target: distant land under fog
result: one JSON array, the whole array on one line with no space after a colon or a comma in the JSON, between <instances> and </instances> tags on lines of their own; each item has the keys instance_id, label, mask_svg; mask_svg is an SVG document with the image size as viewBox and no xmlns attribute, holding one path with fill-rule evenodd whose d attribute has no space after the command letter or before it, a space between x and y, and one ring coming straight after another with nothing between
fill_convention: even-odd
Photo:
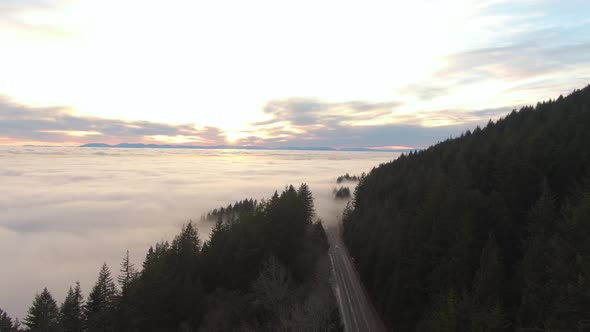
<instances>
[{"instance_id":1,"label":"distant land under fog","mask_svg":"<svg viewBox=\"0 0 590 332\"><path fill-rule=\"evenodd\" d=\"M414 150L417 148L407 147L398 147L390 149L376 148L344 148L322 147L274 147L252 146L231 146L227 145L205 146L181 145L166 145L154 144L132 143L122 143L114 145L103 143L90 143L81 145L78 147L106 148L149 148L172 149L231 149L254 150L278 150L301 151L352 151L357 152L361 151L376 152L402 152Z\"/></svg>"}]
</instances>

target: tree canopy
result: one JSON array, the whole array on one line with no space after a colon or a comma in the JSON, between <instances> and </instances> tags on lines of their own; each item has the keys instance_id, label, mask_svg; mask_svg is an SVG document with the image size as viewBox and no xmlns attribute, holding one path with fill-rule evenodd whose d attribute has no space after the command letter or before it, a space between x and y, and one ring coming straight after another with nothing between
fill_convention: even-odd
<instances>
[{"instance_id":1,"label":"tree canopy","mask_svg":"<svg viewBox=\"0 0 590 332\"><path fill-rule=\"evenodd\" d=\"M376 168L360 179L351 205L345 213L344 224L345 241L371 297L386 321L397 330L452 331L506 331L510 330L549 331L581 331L590 328L590 319L588 283L590 272L588 238L590 226L587 178L590 174L590 86L566 96L514 111L502 119L420 151L413 151Z\"/></svg>"}]
</instances>

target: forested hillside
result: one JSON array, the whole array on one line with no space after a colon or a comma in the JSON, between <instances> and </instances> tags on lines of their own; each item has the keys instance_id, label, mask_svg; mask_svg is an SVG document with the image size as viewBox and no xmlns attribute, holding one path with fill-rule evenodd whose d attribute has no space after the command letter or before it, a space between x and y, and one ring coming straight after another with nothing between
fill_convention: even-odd
<instances>
[{"instance_id":1,"label":"forested hillside","mask_svg":"<svg viewBox=\"0 0 590 332\"><path fill-rule=\"evenodd\" d=\"M244 200L226 208L216 209L207 215L217 221L208 241L202 243L196 227L191 223L186 224L171 243L161 242L149 249L141 269L137 269L130 261L127 252L116 280L105 263L101 268L95 285L85 299L79 284L70 289L63 303L59 306L47 289L36 295L28 314L21 324L0 310L0 332L59 332L158 331L270 331L291 330L324 331L341 330L338 312L329 282L330 268L327 252L328 243L321 221L314 221L314 209L312 193L305 183L297 190L291 185L280 194L276 193L267 201Z\"/></svg>"},{"instance_id":2,"label":"forested hillside","mask_svg":"<svg viewBox=\"0 0 590 332\"><path fill-rule=\"evenodd\" d=\"M418 152L413 152L374 169L360 180L353 204L344 213L344 236L367 290L390 327L400 331L589 331L590 325L590 86L566 96L514 111L505 118Z\"/></svg>"}]
</instances>

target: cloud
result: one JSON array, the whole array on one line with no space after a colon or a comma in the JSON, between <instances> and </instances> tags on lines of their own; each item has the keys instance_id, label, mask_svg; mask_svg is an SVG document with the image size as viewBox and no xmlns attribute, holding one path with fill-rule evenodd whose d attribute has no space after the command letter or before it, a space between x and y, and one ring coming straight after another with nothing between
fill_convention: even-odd
<instances>
[{"instance_id":1,"label":"cloud","mask_svg":"<svg viewBox=\"0 0 590 332\"><path fill-rule=\"evenodd\" d=\"M73 32L65 27L54 22L56 21L49 18L54 15L58 10L64 8L73 1L69 0L58 0L54 1L40 0L2 0L0 3L0 28L11 30L21 33L43 37L65 37L72 36Z\"/></svg>"},{"instance_id":2,"label":"cloud","mask_svg":"<svg viewBox=\"0 0 590 332\"><path fill-rule=\"evenodd\" d=\"M254 126L264 126L276 122L277 120L286 121L295 126L303 126L347 121L351 122L358 121L363 121L380 118L391 114L394 108L400 106L400 102L376 102L354 101L339 103L328 103L312 98L287 98L289 99L274 100L267 103L262 110L273 119L263 122L255 123Z\"/></svg>"},{"instance_id":3,"label":"cloud","mask_svg":"<svg viewBox=\"0 0 590 332\"><path fill-rule=\"evenodd\" d=\"M23 317L36 292L47 286L60 303L69 285L79 279L86 294L91 290L102 262L107 261L112 271L116 272L125 250L129 250L135 266L140 266L150 245L161 240L171 240L182 224L191 219L198 221L200 216L208 210L249 197L257 199L268 197L276 190L281 190L285 184L308 183L316 199L316 207L322 219L329 221L342 210L333 209L331 191L335 177L346 172L357 174L396 157L394 153L302 152L281 151L98 149L43 147L0 147L0 184L0 261L4 263L0 277L0 306L14 316ZM199 223L200 236L205 239L212 225Z\"/></svg>"},{"instance_id":4,"label":"cloud","mask_svg":"<svg viewBox=\"0 0 590 332\"><path fill-rule=\"evenodd\" d=\"M450 38L449 43L459 43L457 47L437 56L439 65L423 79L400 85L395 91L406 97L405 101L415 103L428 110L456 108L467 109L495 108L507 106L518 107L569 92L576 88L580 88L590 83L590 59L587 55L590 51L590 19L590 8L584 0L561 2L549 0L529 1L508 1L500 0L486 3L478 8L471 19L461 23L466 33L460 40Z\"/></svg>"},{"instance_id":5,"label":"cloud","mask_svg":"<svg viewBox=\"0 0 590 332\"><path fill-rule=\"evenodd\" d=\"M505 104L516 101L534 103L539 98L548 98L560 93L565 93L585 85L590 81L590 59L587 55L590 51L590 19L590 8L585 0L573 0L566 3L546 0L537 1L509 2L503 1L490 5L477 19L488 19L492 22L502 22L486 33L482 33L482 39L491 37L490 41L479 46L474 45L460 52L456 52L443 57L442 61L445 65L433 74L431 80L412 86L405 92L418 94L427 86L426 90L435 92L431 97L442 97L447 94L466 95L463 89L473 86L495 85L495 99L503 99Z\"/></svg>"},{"instance_id":6,"label":"cloud","mask_svg":"<svg viewBox=\"0 0 590 332\"><path fill-rule=\"evenodd\" d=\"M508 46L479 49L453 55L448 58L451 64L437 75L441 79L458 77L460 82L468 83L475 79L498 78L514 80L539 76L562 71L575 66L590 65L590 59L587 55L590 51L590 40L582 43L570 44L554 46L550 41L520 43Z\"/></svg>"},{"instance_id":7,"label":"cloud","mask_svg":"<svg viewBox=\"0 0 590 332\"><path fill-rule=\"evenodd\" d=\"M20 13L32 10L48 10L56 7L56 1L38 0L4 0L0 2L0 12L2 16L12 16L17 15ZM57 1L62 3L64 1Z\"/></svg>"},{"instance_id":8,"label":"cloud","mask_svg":"<svg viewBox=\"0 0 590 332\"><path fill-rule=\"evenodd\" d=\"M412 113L402 113L403 103L393 101L372 103L363 101L327 102L311 98L289 98L271 101L263 108L270 120L254 123L239 133L235 145L255 145L271 147L283 146L328 147L366 147L402 145L416 147L424 147L474 126L499 117L509 112L509 108L492 109L469 112L458 110ZM136 142L164 144L221 145L227 144L227 133L218 128L208 127L201 128L190 124L173 125L143 121L127 121L78 116L70 113L64 108L33 108L10 102L5 98L0 100L0 143L9 144L19 143L73 145L94 142L101 142L114 144L124 142Z\"/></svg>"},{"instance_id":9,"label":"cloud","mask_svg":"<svg viewBox=\"0 0 590 332\"><path fill-rule=\"evenodd\" d=\"M209 127L197 128L193 124L173 125L142 121L127 121L78 116L71 114L64 108L33 108L11 102L4 98L0 102L0 135L6 140L16 142L40 142L61 144L65 142L87 143L100 141L113 143L128 142L165 143L196 143L204 145L220 144L225 141L219 129Z\"/></svg>"},{"instance_id":10,"label":"cloud","mask_svg":"<svg viewBox=\"0 0 590 332\"><path fill-rule=\"evenodd\" d=\"M276 146L335 147L371 147L401 145L412 147L425 147L476 126L509 113L513 108L505 107L473 111L455 110L429 111L412 113L403 112L403 104L395 101L374 103L359 101L337 102L324 102L318 99L304 98L289 98L268 102L263 110L271 119L261 122L253 123L249 131L243 131L244 137L238 141L238 144Z\"/></svg>"}]
</instances>

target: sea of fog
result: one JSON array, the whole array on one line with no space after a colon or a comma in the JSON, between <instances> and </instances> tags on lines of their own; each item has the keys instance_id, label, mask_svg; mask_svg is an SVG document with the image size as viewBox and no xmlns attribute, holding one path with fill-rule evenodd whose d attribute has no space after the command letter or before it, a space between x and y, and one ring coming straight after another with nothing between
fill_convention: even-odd
<instances>
[{"instance_id":1,"label":"sea of fog","mask_svg":"<svg viewBox=\"0 0 590 332\"><path fill-rule=\"evenodd\" d=\"M394 153L374 152L213 150L68 148L40 147L0 147L0 260L2 267L0 274L0 307L13 316L23 318L36 293L47 287L60 304L69 286L79 280L86 296L95 282L100 266L106 261L114 274L118 273L121 260L127 249L136 266L140 266L150 245L161 240L171 240L183 224L190 220L199 221L201 216L209 210L245 198L264 198L288 184L298 185L307 182L314 195L318 215L327 222L333 221L343 208L343 203L335 203L331 192L336 185L336 177L345 173L359 174L398 156ZM207 239L212 224L199 222L198 226L202 239Z\"/></svg>"}]
</instances>

